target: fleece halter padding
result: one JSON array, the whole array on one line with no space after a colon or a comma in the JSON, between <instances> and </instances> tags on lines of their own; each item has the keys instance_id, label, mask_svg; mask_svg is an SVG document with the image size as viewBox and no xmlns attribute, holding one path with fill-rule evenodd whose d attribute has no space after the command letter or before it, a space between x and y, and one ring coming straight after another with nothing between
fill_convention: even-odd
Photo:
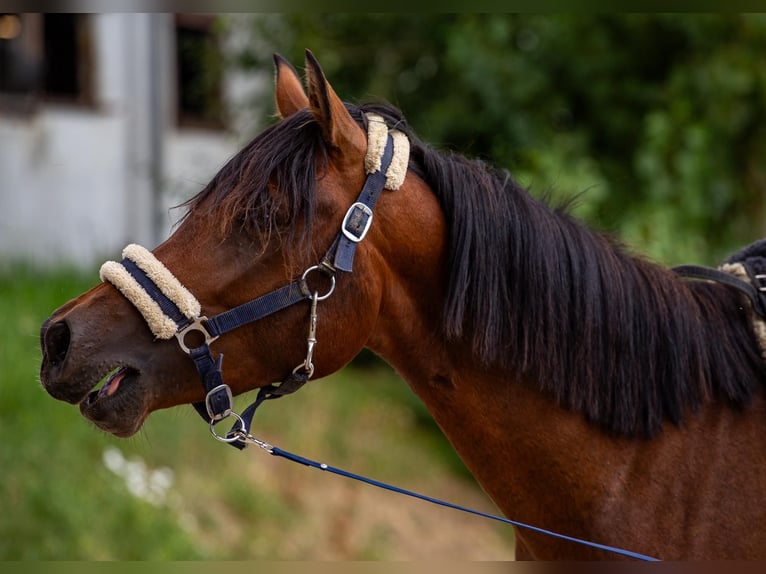
<instances>
[{"instance_id":1,"label":"fleece halter padding","mask_svg":"<svg viewBox=\"0 0 766 574\"><path fill-rule=\"evenodd\" d=\"M171 301L186 318L193 319L199 316L201 312L200 303L150 251L137 244L129 244L123 251L123 262L108 261L101 266L100 273L101 280L112 283L136 308L144 318L155 337L159 339L171 339L178 330L177 322L167 314L154 299L126 268L132 262L149 278L165 297Z\"/></svg>"},{"instance_id":2,"label":"fleece halter padding","mask_svg":"<svg viewBox=\"0 0 766 574\"><path fill-rule=\"evenodd\" d=\"M725 262L719 267L720 270L737 278L753 287L758 295L756 301L752 301L751 324L760 348L762 358L766 359L766 293L763 280L766 279L766 240L762 239L753 243L727 258Z\"/></svg>"},{"instance_id":3,"label":"fleece halter padding","mask_svg":"<svg viewBox=\"0 0 766 574\"><path fill-rule=\"evenodd\" d=\"M394 150L391 162L385 173L386 177L385 189L392 190L398 190L403 183L407 170L409 160L410 144L405 134L395 129L389 130L384 120L379 114L367 113L368 127L368 145L365 160L365 170L368 175L381 170L381 164L388 136L392 137Z\"/></svg>"}]
</instances>

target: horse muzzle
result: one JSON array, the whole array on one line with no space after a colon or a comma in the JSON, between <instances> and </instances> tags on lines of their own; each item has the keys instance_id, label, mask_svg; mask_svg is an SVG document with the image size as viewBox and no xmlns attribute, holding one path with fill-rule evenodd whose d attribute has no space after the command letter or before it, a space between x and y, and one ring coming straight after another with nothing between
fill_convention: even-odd
<instances>
[{"instance_id":1,"label":"horse muzzle","mask_svg":"<svg viewBox=\"0 0 766 574\"><path fill-rule=\"evenodd\" d=\"M54 313L40 328L40 342L42 354L40 381L45 390L54 398L80 407L81 414L100 428L119 436L130 436L138 430L158 397L150 382L159 375L152 367L151 355L145 351L153 341L144 326L138 323L139 329L107 329L93 315L93 308L86 304L65 306ZM103 303L97 292L93 297ZM110 312L118 312L118 309L110 308ZM115 298L123 306L121 298ZM125 317L122 325L127 326ZM105 314L114 317L112 313Z\"/></svg>"},{"instance_id":2,"label":"horse muzzle","mask_svg":"<svg viewBox=\"0 0 766 574\"><path fill-rule=\"evenodd\" d=\"M65 320L55 321L51 318L45 321L41 327L40 340L43 358L40 373L40 381L47 392L54 398L73 404L78 404L85 398L95 382L84 376L76 376L66 373L65 364L70 353L71 337L71 329Z\"/></svg>"}]
</instances>

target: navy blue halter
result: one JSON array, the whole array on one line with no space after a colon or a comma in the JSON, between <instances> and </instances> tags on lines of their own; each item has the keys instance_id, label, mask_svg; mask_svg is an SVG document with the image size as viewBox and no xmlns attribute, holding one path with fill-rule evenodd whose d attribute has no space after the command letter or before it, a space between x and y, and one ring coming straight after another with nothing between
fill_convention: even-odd
<instances>
[{"instance_id":1,"label":"navy blue halter","mask_svg":"<svg viewBox=\"0 0 766 574\"><path fill-rule=\"evenodd\" d=\"M151 278L130 259L123 259L120 263L177 326L176 337L182 350L190 356L194 363L206 395L205 401L193 405L202 418L212 425L233 414L232 390L224 383L222 369L223 353L214 358L209 346L220 336L308 299L315 299L318 295L310 291L306 278L310 271L317 270L331 279L334 288L336 271L351 273L357 246L365 237L372 223L374 207L386 183L386 172L393 158L394 149L392 136L388 135L379 170L368 175L356 201L345 214L340 231L320 263L306 271L300 279L257 298L209 318L202 316L189 320L172 300L165 296ZM296 391L308 381L314 367L303 369L297 368L280 383L262 387L253 403L237 417L237 422L227 436L232 436L238 432L248 433L255 411L264 401L281 397ZM246 442L237 440L228 443L240 449L246 447ZM195 338L205 341L190 348L186 342Z\"/></svg>"}]
</instances>

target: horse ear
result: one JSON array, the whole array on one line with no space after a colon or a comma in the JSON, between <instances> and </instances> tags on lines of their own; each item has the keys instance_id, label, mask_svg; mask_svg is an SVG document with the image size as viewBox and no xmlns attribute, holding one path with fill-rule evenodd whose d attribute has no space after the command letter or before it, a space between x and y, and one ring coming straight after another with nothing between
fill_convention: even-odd
<instances>
[{"instance_id":1,"label":"horse ear","mask_svg":"<svg viewBox=\"0 0 766 574\"><path fill-rule=\"evenodd\" d=\"M366 140L362 130L350 115L345 105L337 95L327 80L318 61L310 50L306 50L306 59L308 79L308 93L309 105L314 116L321 127L325 141L337 148L347 150L349 147L364 150L366 146Z\"/></svg>"},{"instance_id":2,"label":"horse ear","mask_svg":"<svg viewBox=\"0 0 766 574\"><path fill-rule=\"evenodd\" d=\"M281 118L285 118L300 110L309 107L309 101L302 86L302 83L296 70L289 62L280 55L275 53L274 55L275 73L275 96L277 112Z\"/></svg>"}]
</instances>

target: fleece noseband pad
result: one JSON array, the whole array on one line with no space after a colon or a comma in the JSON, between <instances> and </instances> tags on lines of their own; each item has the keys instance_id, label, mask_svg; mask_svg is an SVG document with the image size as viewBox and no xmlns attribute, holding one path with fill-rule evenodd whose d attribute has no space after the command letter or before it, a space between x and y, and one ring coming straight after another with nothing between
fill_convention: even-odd
<instances>
[{"instance_id":1,"label":"fleece noseband pad","mask_svg":"<svg viewBox=\"0 0 766 574\"><path fill-rule=\"evenodd\" d=\"M101 266L100 273L101 280L112 284L134 305L144 318L155 337L159 339L170 339L177 333L180 324L200 316L201 310L200 303L151 252L139 245L131 244L123 249L123 262L108 261ZM148 290L155 292L155 297L149 294Z\"/></svg>"}]
</instances>

